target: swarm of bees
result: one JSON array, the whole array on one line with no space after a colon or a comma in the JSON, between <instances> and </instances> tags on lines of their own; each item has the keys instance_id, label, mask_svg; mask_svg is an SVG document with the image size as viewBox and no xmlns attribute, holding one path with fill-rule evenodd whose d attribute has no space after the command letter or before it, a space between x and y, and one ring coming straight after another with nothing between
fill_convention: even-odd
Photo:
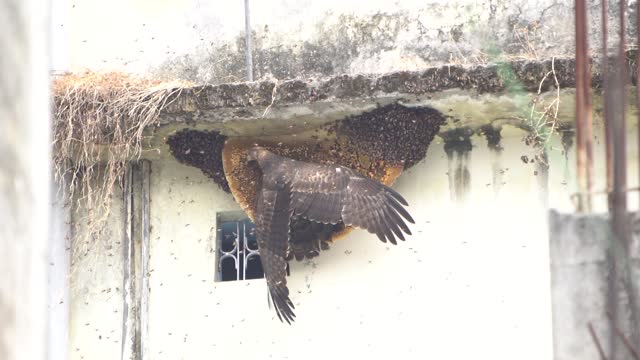
<instances>
[{"instance_id":1,"label":"swarm of bees","mask_svg":"<svg viewBox=\"0 0 640 360\"><path fill-rule=\"evenodd\" d=\"M263 146L277 154L298 160L324 164L337 164L353 169L364 175L390 186L404 170L424 159L429 145L445 121L444 116L436 110L428 107L409 107L398 104L390 104L359 115L345 118L318 128L301 130L295 137L290 134L275 136L251 137L226 137L215 131L182 130L169 137L167 141L174 156L181 162L198 168L226 192L230 192L253 221L255 213L255 202L259 181L259 171L247 165L246 154L249 148L256 145ZM322 239L317 248L299 248L291 255L297 258L315 256L320 250L328 248L330 241L340 238L350 231L349 227L328 224L312 227L301 219L294 219L291 225L292 231Z\"/></svg>"}]
</instances>

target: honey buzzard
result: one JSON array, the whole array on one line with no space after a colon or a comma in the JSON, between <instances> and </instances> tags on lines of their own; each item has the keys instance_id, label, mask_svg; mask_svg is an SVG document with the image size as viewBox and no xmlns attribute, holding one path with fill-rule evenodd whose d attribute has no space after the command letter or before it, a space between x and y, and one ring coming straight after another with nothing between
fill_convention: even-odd
<instances>
[{"instance_id":1,"label":"honey buzzard","mask_svg":"<svg viewBox=\"0 0 640 360\"><path fill-rule=\"evenodd\" d=\"M310 163L279 156L262 147L254 147L248 150L248 161L257 163L262 173L261 183L257 196L255 223L260 256L270 296L279 319L290 324L295 319L294 306L289 297L289 290L286 283L286 270L290 236L290 226L292 217L300 217L316 223L331 224L342 223L346 226L361 228L375 234L383 242L397 243L396 238L405 240L404 233L412 235L405 221L415 223L403 205L408 206L407 201L396 191L377 181L363 176L351 169L341 166Z\"/></svg>"}]
</instances>

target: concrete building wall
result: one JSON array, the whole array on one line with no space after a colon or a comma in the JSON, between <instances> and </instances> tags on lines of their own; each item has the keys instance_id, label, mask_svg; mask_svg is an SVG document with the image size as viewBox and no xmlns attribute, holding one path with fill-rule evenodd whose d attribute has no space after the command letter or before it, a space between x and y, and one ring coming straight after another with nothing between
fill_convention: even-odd
<instances>
[{"instance_id":1,"label":"concrete building wall","mask_svg":"<svg viewBox=\"0 0 640 360\"><path fill-rule=\"evenodd\" d=\"M298 317L293 327L281 324L267 305L267 289L263 280L216 283L216 212L240 210L232 196L222 191L198 170L179 163L169 155L153 161L151 176L151 241L149 273L148 356L153 359L189 359L207 356L241 356L248 359L309 357L317 359L350 356L400 356L411 359L433 357L550 358L552 353L550 275L547 206L566 212L574 210L570 197L575 190L575 148L564 148L560 138L554 137L549 147L549 170L537 163L524 163L523 158L533 159L537 152L523 142L524 131L505 125L501 152L487 146L487 138L473 135L471 152L447 155L439 138L431 144L425 160L403 174L393 186L410 201L410 210L417 223L411 227L414 235L396 246L384 244L368 233L357 230L312 261L293 262L288 280ZM122 226L118 201L112 215L111 247L94 247L90 256L73 249L70 358L116 359L121 351L122 268L121 253L117 229ZM636 184L637 159L635 132L629 134L629 185ZM603 175L604 157L596 157L596 172ZM604 196L596 197L596 211L604 210ZM637 209L637 194L629 195L630 208ZM596 141L596 155L603 152L602 143ZM595 189L603 187L603 179L599 176ZM602 137L602 129L597 125L596 137Z\"/></svg>"},{"instance_id":2,"label":"concrete building wall","mask_svg":"<svg viewBox=\"0 0 640 360\"><path fill-rule=\"evenodd\" d=\"M71 244L71 262L69 272L70 304L68 356L72 359L119 359L122 351L123 311L123 258L124 250L122 241L124 224L122 197L116 195L107 221L109 225L99 239L86 236L87 216L87 206L81 201L75 200L80 206L75 208L72 214L73 230L73 240Z\"/></svg>"},{"instance_id":3,"label":"concrete building wall","mask_svg":"<svg viewBox=\"0 0 640 360\"><path fill-rule=\"evenodd\" d=\"M535 338L536 348L524 358L549 358L551 349L548 253L547 249L545 216L540 199L542 193L532 166L523 164L519 156L531 153L518 136L504 139L505 151L500 154L488 149L485 138L473 138L475 147L462 161L448 158L441 143L432 145L425 160L400 178L395 187L411 201L410 209L418 223L412 227L414 236L397 246L382 244L373 236L359 230L337 243L314 262L292 263L289 282L299 318L293 327L282 325L267 305L264 280L218 283L213 281L216 268L215 259L216 212L239 210L231 196L221 191L197 170L183 165L170 158L153 162L151 190L151 224L149 335L150 357L156 359L199 358L207 354L226 357L242 354L243 358L294 358L304 351L313 358L345 356L397 355L412 358L422 358L427 355L459 357L473 355L483 355L504 358L517 354ZM111 358L120 348L117 341L105 341L96 349L94 322L109 316L108 324L113 328L119 319L111 308L121 297L116 290L112 298L100 290L112 280L88 282L86 276L96 276L92 271L76 275L76 282L84 282L91 309L79 302L74 303L73 339L85 349L93 349L91 358ZM467 194L452 194L449 173L468 174ZM563 175L553 170L550 174L560 188ZM110 277L115 283L119 275L112 273ZM82 353L72 352L75 359Z\"/></svg>"},{"instance_id":4,"label":"concrete building wall","mask_svg":"<svg viewBox=\"0 0 640 360\"><path fill-rule=\"evenodd\" d=\"M640 270L638 223L637 214L631 214L631 232L628 261L622 260L620 243L612 236L609 216L578 214L562 214L552 211L549 220L550 232L553 300L554 306L554 348L555 360L596 358L600 356L594 338L598 341L607 355L612 359L609 333L615 333L616 359L630 359L635 358L623 341L628 339L629 343L636 344L635 329L631 299L640 296L638 289ZM611 276L611 262L608 257L611 248L618 252L618 273L617 278L618 290L616 331L611 328L609 318L612 312L607 300L609 289L608 280Z\"/></svg>"},{"instance_id":5,"label":"concrete building wall","mask_svg":"<svg viewBox=\"0 0 640 360\"><path fill-rule=\"evenodd\" d=\"M400 177L395 186L411 203L410 210L417 222L408 241L393 247L364 232L358 230L313 261L292 264L289 282L298 317L294 327L282 325L268 307L264 280L216 283L216 212L240 210L231 195L220 190L198 170L178 163L164 148L151 166L151 242L149 270L148 355L150 359L190 359L207 357L278 358L325 358L396 356L408 358L550 358L552 353L550 278L547 207L572 212L571 194L575 191L575 149L555 137L549 147L549 168L522 160L534 158L536 150L524 144L524 132L506 124L500 151L488 146L485 137L474 136L472 151L446 154L442 140L432 143L426 159ZM573 52L572 2L562 1L385 1L364 1L251 1L255 77L281 79L354 73L421 69L443 63L470 65L491 61L496 56L533 58L568 55ZM117 70L210 83L244 81L243 1L116 0L111 2L54 0L54 69L59 70ZM70 352L71 359L120 359L123 335L123 201L116 197L107 237L99 244L74 243L71 263ZM455 110L484 123L515 110L500 105L483 107L463 96ZM629 134L629 185L637 184L636 134ZM605 174L601 127L596 142L596 173ZM78 239L83 235L83 207L73 214ZM598 2L590 2L592 31L596 29ZM605 197L596 197L596 211L604 211ZM437 98L452 97L451 92L423 100L436 105ZM635 193L628 196L632 209L637 208L638 198ZM562 111L571 116L572 103L563 101ZM597 178L595 190L604 189L603 177ZM597 30L592 32L592 44L598 44Z\"/></svg>"},{"instance_id":6,"label":"concrete building wall","mask_svg":"<svg viewBox=\"0 0 640 360\"><path fill-rule=\"evenodd\" d=\"M154 358L197 358L209 353L225 357L240 356L250 359L275 358L296 358L302 353L315 359L349 356L400 356L404 358L486 356L505 358L516 355L534 339L537 347L524 358L550 358L551 342L548 255L544 214L540 199L540 188L531 168L520 160L521 153L532 155L530 150L516 137L504 140L508 151L500 155L488 149L484 138L473 138L477 147L462 160L448 159L441 144L434 144L423 162L401 176L395 188L410 200L410 210L417 222L408 241L395 246L381 243L375 236L359 231L336 243L316 260L291 264L291 275L288 280L298 317L293 327L281 324L267 305L264 280L217 283L213 281L215 270L215 212L239 209L229 194L223 193L196 171L168 159L154 166L152 188L152 228L150 322L150 355ZM470 177L466 194L451 194L448 172Z\"/></svg>"},{"instance_id":7,"label":"concrete building wall","mask_svg":"<svg viewBox=\"0 0 640 360\"><path fill-rule=\"evenodd\" d=\"M536 1L470 0L339 1L288 0L260 1L250 1L251 27L253 35L253 58L255 78L285 79L335 75L345 73L377 73L401 70L414 70L445 63L472 65L494 61L497 56L532 59L571 55L574 51L573 2L553 0ZM107 3L96 0L53 0L54 31L53 39L54 69L63 71L87 68L95 70L124 70L128 72L148 73L172 79L180 78L201 83L245 81L244 6L242 0L225 1L179 0L115 0ZM597 49L599 45L599 1L589 1L591 45ZM615 33L615 7L611 7L609 20L612 39ZM629 24L635 24L635 7L632 1L629 5Z\"/></svg>"}]
</instances>

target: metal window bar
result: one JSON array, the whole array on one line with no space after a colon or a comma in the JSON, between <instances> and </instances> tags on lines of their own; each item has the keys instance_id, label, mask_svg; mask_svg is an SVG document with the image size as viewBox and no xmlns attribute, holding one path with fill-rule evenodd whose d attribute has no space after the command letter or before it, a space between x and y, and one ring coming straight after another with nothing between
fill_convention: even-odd
<instances>
[{"instance_id":1,"label":"metal window bar","mask_svg":"<svg viewBox=\"0 0 640 360\"><path fill-rule=\"evenodd\" d=\"M249 239L248 234L250 233L249 228L250 221L248 219L242 222L243 226L243 241L244 245L243 250L243 279L248 278L246 273L248 262L252 257L257 257L258 262L260 254L256 244L256 249L252 249L249 245Z\"/></svg>"},{"instance_id":2,"label":"metal window bar","mask_svg":"<svg viewBox=\"0 0 640 360\"><path fill-rule=\"evenodd\" d=\"M217 277L219 281L223 281L223 262L227 259L232 259L235 266L236 274L236 280L247 280L247 266L250 260L260 255L258 248L251 248L249 236L253 227L251 223L248 219L240 220L232 220L222 221L218 220L218 268ZM223 239L224 235L222 231L223 224L234 222L236 230L234 236L232 249L228 251L224 251L223 246Z\"/></svg>"}]
</instances>

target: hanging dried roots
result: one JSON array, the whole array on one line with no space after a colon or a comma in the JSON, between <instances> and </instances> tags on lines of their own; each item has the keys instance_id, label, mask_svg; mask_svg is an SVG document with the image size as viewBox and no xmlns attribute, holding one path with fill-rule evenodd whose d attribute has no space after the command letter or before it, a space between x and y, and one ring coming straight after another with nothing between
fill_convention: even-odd
<instances>
[{"instance_id":1,"label":"hanging dried roots","mask_svg":"<svg viewBox=\"0 0 640 360\"><path fill-rule=\"evenodd\" d=\"M53 157L55 178L66 187L67 200L74 199L86 209L86 235L95 238L103 229L110 212L113 196L120 187L127 161L141 157L146 138L144 130L157 126L159 114L176 96L187 83L163 83L159 81L134 77L123 73L103 73L88 72L80 74L67 74L53 78Z\"/></svg>"}]
</instances>

